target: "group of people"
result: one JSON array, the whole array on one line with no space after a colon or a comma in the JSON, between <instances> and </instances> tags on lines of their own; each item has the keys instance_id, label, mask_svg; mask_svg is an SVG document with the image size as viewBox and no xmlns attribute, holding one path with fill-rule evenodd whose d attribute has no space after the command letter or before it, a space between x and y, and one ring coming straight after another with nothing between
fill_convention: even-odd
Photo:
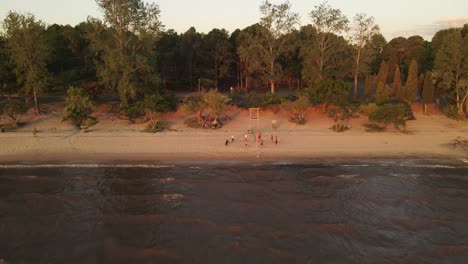
<instances>
[{"instance_id":1,"label":"group of people","mask_svg":"<svg viewBox=\"0 0 468 264\"><path fill-rule=\"evenodd\" d=\"M248 146L249 137L252 136L256 139L256 142L260 144L262 147L264 144L264 140L262 137L262 136L261 132L258 132L256 136L255 133L249 129L245 135L244 136L244 145L247 146ZM270 135L270 141L276 145L279 143L279 140L277 135ZM225 144L225 146L228 146L230 144L234 143L235 139L235 136L233 135L232 134L231 139L226 139Z\"/></svg>"}]
</instances>

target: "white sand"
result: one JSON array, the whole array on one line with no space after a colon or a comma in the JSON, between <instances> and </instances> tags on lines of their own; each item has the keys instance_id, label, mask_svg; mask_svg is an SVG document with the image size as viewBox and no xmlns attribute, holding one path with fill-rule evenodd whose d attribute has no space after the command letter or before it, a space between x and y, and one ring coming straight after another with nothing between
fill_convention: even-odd
<instances>
[{"instance_id":1,"label":"white sand","mask_svg":"<svg viewBox=\"0 0 468 264\"><path fill-rule=\"evenodd\" d=\"M118 120L107 114L97 115L100 123L89 132L77 131L69 124L61 122L60 105L46 105L48 116L28 116L24 119L27 124L16 132L0 133L0 162L13 163L54 161L60 162L101 161L160 161L179 160L183 161L240 160L256 160L257 148L252 135L249 139L248 146L244 146L243 139L247 129L257 127L256 121L249 121L248 111L235 109L230 110L234 120L219 130L197 130L186 127L182 121L188 116L182 112L166 115L167 120L171 121L174 131L152 134L142 132L144 124L135 125L123 120ZM448 144L456 139L468 139L468 122L459 122L448 119L440 115L432 115L428 116L416 113L417 120L408 122L409 135L394 131L375 133L366 132L362 124L366 123L367 117L351 120L352 129L341 134L328 130L333 122L321 114L320 110L311 109L307 116L308 122L302 127L289 122L287 116L283 113L276 115L270 112L262 112L259 127L264 139L264 145L258 148L261 159L278 160L293 158L349 157L359 158L416 156L414 157L447 157L463 159L468 157L467 150L452 147ZM270 135L279 136L279 144L276 145L270 141ZM233 134L236 138L235 142L227 146L223 145ZM277 120L278 127L275 131L271 126L271 120ZM41 131L34 136L32 131L35 128Z\"/></svg>"}]
</instances>

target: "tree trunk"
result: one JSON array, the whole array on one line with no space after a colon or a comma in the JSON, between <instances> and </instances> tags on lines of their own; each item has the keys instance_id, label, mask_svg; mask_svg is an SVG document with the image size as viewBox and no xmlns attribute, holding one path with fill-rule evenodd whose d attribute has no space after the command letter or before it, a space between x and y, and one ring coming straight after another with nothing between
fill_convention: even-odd
<instances>
[{"instance_id":1,"label":"tree trunk","mask_svg":"<svg viewBox=\"0 0 468 264\"><path fill-rule=\"evenodd\" d=\"M357 72L355 72L354 77L354 99L356 100L358 96L357 97L358 87L358 76Z\"/></svg>"},{"instance_id":2,"label":"tree trunk","mask_svg":"<svg viewBox=\"0 0 468 264\"><path fill-rule=\"evenodd\" d=\"M275 92L275 85L274 80L270 80L270 89L272 94L276 93Z\"/></svg>"},{"instance_id":3,"label":"tree trunk","mask_svg":"<svg viewBox=\"0 0 468 264\"><path fill-rule=\"evenodd\" d=\"M423 101L422 105L423 103L423 114L427 114L427 103L426 105Z\"/></svg>"},{"instance_id":4,"label":"tree trunk","mask_svg":"<svg viewBox=\"0 0 468 264\"><path fill-rule=\"evenodd\" d=\"M35 108L36 114L40 114L41 112L39 107L38 100L37 92L35 88L33 88L33 93Z\"/></svg>"}]
</instances>

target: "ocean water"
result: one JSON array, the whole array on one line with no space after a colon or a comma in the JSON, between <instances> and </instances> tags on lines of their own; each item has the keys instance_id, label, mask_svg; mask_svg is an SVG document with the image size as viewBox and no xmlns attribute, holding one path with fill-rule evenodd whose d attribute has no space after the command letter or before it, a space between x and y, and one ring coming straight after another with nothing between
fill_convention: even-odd
<instances>
[{"instance_id":1,"label":"ocean water","mask_svg":"<svg viewBox=\"0 0 468 264\"><path fill-rule=\"evenodd\" d=\"M391 161L364 164L360 163L312 164L273 164L153 165L108 165L84 164L24 166L14 165L0 166L0 258L10 263L267 263L448 263L468 263L468 166L462 164L414 164Z\"/></svg>"}]
</instances>

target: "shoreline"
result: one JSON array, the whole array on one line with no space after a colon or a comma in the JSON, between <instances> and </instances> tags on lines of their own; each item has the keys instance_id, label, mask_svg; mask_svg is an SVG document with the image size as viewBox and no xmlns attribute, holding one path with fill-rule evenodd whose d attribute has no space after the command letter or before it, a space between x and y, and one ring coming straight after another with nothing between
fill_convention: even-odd
<instances>
[{"instance_id":1,"label":"shoreline","mask_svg":"<svg viewBox=\"0 0 468 264\"><path fill-rule=\"evenodd\" d=\"M423 115L416 113L417 119L408 123L408 134L390 130L385 132L374 133L366 132L364 124L368 122L364 116L350 121L351 130L341 133L333 132L329 128L333 122L318 110L311 109L308 115L309 122L301 126L289 122L287 116L266 111L262 113L262 118L255 128L262 133L264 145L259 148L260 158L257 158L257 149L254 135L248 136L248 146L244 146L244 137L248 129L252 129L254 124L249 123L248 110L233 109L231 115L236 117L220 129L214 130L199 130L186 127L184 123L186 115L182 112L168 114L164 120L171 120L171 130L154 134L141 132L146 124L132 124L124 120L113 120L100 117L100 122L88 132L76 130L67 122L60 122L61 114L57 111L47 116L26 116L27 125L14 132L0 133L0 164L83 163L106 163L111 164L143 162L149 164L191 164L276 163L280 162L311 163L323 162L328 163L333 160L356 161L382 159L404 160L408 159L449 160L461 160L468 159L468 149L464 147L454 147L452 143L456 140L468 141L468 122L457 122L438 115ZM234 143L225 146L226 139L230 140L232 136L236 137ZM277 121L278 129L271 129L272 120ZM271 136L278 137L278 145L271 141Z\"/></svg>"}]
</instances>

